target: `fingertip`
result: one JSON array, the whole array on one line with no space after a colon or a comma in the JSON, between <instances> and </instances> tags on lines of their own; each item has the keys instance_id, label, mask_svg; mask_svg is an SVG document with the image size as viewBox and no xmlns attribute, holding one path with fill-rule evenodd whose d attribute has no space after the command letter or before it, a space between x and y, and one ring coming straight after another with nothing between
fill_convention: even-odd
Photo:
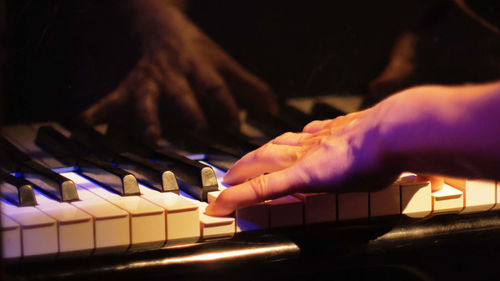
<instances>
[{"instance_id":1,"label":"fingertip","mask_svg":"<svg viewBox=\"0 0 500 281\"><path fill-rule=\"evenodd\" d=\"M236 209L236 207L232 205L227 203L223 198L224 194L223 196L224 190L215 201L209 204L205 210L205 214L211 216L227 216L233 213Z\"/></svg>"},{"instance_id":2,"label":"fingertip","mask_svg":"<svg viewBox=\"0 0 500 281\"><path fill-rule=\"evenodd\" d=\"M205 210L205 214L211 216L214 212L214 204L213 202L211 203L207 206Z\"/></svg>"}]
</instances>

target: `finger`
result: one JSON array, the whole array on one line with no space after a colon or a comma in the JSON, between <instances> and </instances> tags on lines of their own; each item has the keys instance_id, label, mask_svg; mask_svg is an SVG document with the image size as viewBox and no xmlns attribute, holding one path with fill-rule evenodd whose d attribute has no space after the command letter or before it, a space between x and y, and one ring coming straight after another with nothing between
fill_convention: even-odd
<instances>
[{"instance_id":1,"label":"finger","mask_svg":"<svg viewBox=\"0 0 500 281\"><path fill-rule=\"evenodd\" d=\"M323 129L331 123L332 119L327 119L329 120L319 120L313 121L309 123L303 128L303 132L312 134L322 130Z\"/></svg>"},{"instance_id":2,"label":"finger","mask_svg":"<svg viewBox=\"0 0 500 281\"><path fill-rule=\"evenodd\" d=\"M159 99L160 91L159 87L157 83L150 79L145 79L137 88L134 94L136 98L134 103L136 103L135 108L137 112L138 122L141 130L143 131L146 137L155 140L159 139L161 132L161 127L159 118L158 103Z\"/></svg>"},{"instance_id":3,"label":"finger","mask_svg":"<svg viewBox=\"0 0 500 281\"><path fill-rule=\"evenodd\" d=\"M179 124L184 124L191 127L204 130L208 128L207 121L193 91L186 78L180 74L170 69L165 69L164 72L165 73L162 85L164 93L166 98L165 101L167 113L165 115L171 118L175 118Z\"/></svg>"},{"instance_id":4,"label":"finger","mask_svg":"<svg viewBox=\"0 0 500 281\"><path fill-rule=\"evenodd\" d=\"M225 82L219 74L210 66L200 61L196 61L192 67L192 77L191 82L207 118L211 124L218 127L234 129L239 129L239 109Z\"/></svg>"},{"instance_id":5,"label":"finger","mask_svg":"<svg viewBox=\"0 0 500 281\"><path fill-rule=\"evenodd\" d=\"M257 77L244 69L240 64L229 58L229 59L225 61L224 67L220 70L223 76L224 76L230 87L232 89L239 104L244 105L250 112L262 112L263 110L274 115L278 114L278 107L275 95L267 84Z\"/></svg>"},{"instance_id":6,"label":"finger","mask_svg":"<svg viewBox=\"0 0 500 281\"><path fill-rule=\"evenodd\" d=\"M206 212L208 215L217 216L225 216L231 214L235 209L254 204L270 199L278 198L284 195L298 192L304 186L307 179L301 176L301 174L296 171L294 167L293 167L272 173L259 176L243 183L226 189L217 197L216 201L207 207Z\"/></svg>"},{"instance_id":7,"label":"finger","mask_svg":"<svg viewBox=\"0 0 500 281\"><path fill-rule=\"evenodd\" d=\"M442 176L435 175L417 174L417 178L416 176L417 181L429 181L431 184L432 193L440 190L443 188L445 181L444 177Z\"/></svg>"},{"instance_id":8,"label":"finger","mask_svg":"<svg viewBox=\"0 0 500 281\"><path fill-rule=\"evenodd\" d=\"M249 72L235 60L228 55L224 50L209 38L204 36L204 42L211 47L204 49L208 53L204 56L211 59L217 66L217 70L221 73L235 97L238 103L251 111L262 112L263 110L275 115L278 114L278 107L275 95L267 84L257 77Z\"/></svg>"},{"instance_id":9,"label":"finger","mask_svg":"<svg viewBox=\"0 0 500 281\"><path fill-rule=\"evenodd\" d=\"M285 145L295 146L302 145L305 140L311 137L311 134L307 133L299 133L287 132L277 137L270 142L274 144Z\"/></svg>"},{"instance_id":10,"label":"finger","mask_svg":"<svg viewBox=\"0 0 500 281\"><path fill-rule=\"evenodd\" d=\"M126 104L128 91L121 84L113 91L100 99L81 113L80 118L83 123L90 125L96 125L96 124L108 121Z\"/></svg>"},{"instance_id":11,"label":"finger","mask_svg":"<svg viewBox=\"0 0 500 281\"><path fill-rule=\"evenodd\" d=\"M292 166L300 157L302 153L302 148L297 146L277 145L269 143L246 155L234 164L231 168L225 175L223 179L224 183L233 185L240 183L250 178L256 177L261 174L273 172Z\"/></svg>"}]
</instances>

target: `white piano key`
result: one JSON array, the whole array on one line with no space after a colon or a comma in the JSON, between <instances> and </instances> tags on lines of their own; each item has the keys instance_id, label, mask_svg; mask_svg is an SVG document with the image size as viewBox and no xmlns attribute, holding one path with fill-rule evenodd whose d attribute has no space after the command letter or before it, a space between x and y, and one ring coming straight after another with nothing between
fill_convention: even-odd
<instances>
[{"instance_id":1,"label":"white piano key","mask_svg":"<svg viewBox=\"0 0 500 281\"><path fill-rule=\"evenodd\" d=\"M494 202L496 202L493 208L491 209L495 210L499 210L500 208L500 182L498 181L495 182L496 186L496 197L495 195L496 201Z\"/></svg>"},{"instance_id":2,"label":"white piano key","mask_svg":"<svg viewBox=\"0 0 500 281\"><path fill-rule=\"evenodd\" d=\"M92 217L71 204L64 202L59 202L49 198L35 189L34 191L38 204L34 207L45 213L57 221L58 227L58 232L59 254L66 254L72 252L78 252L79 255L89 255L94 248L94 227Z\"/></svg>"},{"instance_id":3,"label":"white piano key","mask_svg":"<svg viewBox=\"0 0 500 281\"><path fill-rule=\"evenodd\" d=\"M130 247L130 225L129 214L125 211L108 202L94 194L86 190L78 190L80 197L80 201L71 202L71 204L90 214L93 218L94 223L95 241L95 253L98 254L112 252L124 252Z\"/></svg>"},{"instance_id":4,"label":"white piano key","mask_svg":"<svg viewBox=\"0 0 500 281\"><path fill-rule=\"evenodd\" d=\"M423 218L431 214L432 210L432 194L431 183L428 181L418 181L415 174L405 173L407 174L403 174L397 182L400 186L401 202L401 213L409 217L414 218Z\"/></svg>"},{"instance_id":5,"label":"white piano key","mask_svg":"<svg viewBox=\"0 0 500 281\"><path fill-rule=\"evenodd\" d=\"M400 187L398 183L394 183L381 190L373 192L370 192L370 217L376 217L394 215L399 215L401 206L400 199Z\"/></svg>"},{"instance_id":6,"label":"white piano key","mask_svg":"<svg viewBox=\"0 0 500 281\"><path fill-rule=\"evenodd\" d=\"M130 244L130 225L128 213L91 192L81 187L79 183L76 183L78 193L79 193L80 200L71 202L72 205L92 216L94 224L95 253L98 254L112 252L122 252L126 251ZM72 172L62 174L65 176L71 176Z\"/></svg>"},{"instance_id":7,"label":"white piano key","mask_svg":"<svg viewBox=\"0 0 500 281\"><path fill-rule=\"evenodd\" d=\"M19 224L14 221L7 216L1 213L0 223L1 221L0 230L1 228L2 254L2 258L9 260L16 260L20 258L22 254L21 232L21 228Z\"/></svg>"},{"instance_id":8,"label":"white piano key","mask_svg":"<svg viewBox=\"0 0 500 281\"><path fill-rule=\"evenodd\" d=\"M234 235L236 226L235 223L235 218L229 217L216 217L205 215L205 210L209 203L197 201L200 203L197 203L199 208L201 235L203 239L209 239L227 237L231 237Z\"/></svg>"},{"instance_id":9,"label":"white piano key","mask_svg":"<svg viewBox=\"0 0 500 281\"><path fill-rule=\"evenodd\" d=\"M217 191L212 191L207 193L207 200L209 204L215 201L219 195L222 191L223 190L219 190Z\"/></svg>"},{"instance_id":10,"label":"white piano key","mask_svg":"<svg viewBox=\"0 0 500 281\"><path fill-rule=\"evenodd\" d=\"M464 195L464 209L459 213L470 213L487 211L495 206L496 185L495 181L487 180L474 180L462 178L445 178L445 183L458 189L462 191Z\"/></svg>"},{"instance_id":11,"label":"white piano key","mask_svg":"<svg viewBox=\"0 0 500 281\"><path fill-rule=\"evenodd\" d=\"M368 192L350 192L348 193L341 193L337 194L338 218L339 221L368 218L369 216L369 196Z\"/></svg>"},{"instance_id":12,"label":"white piano key","mask_svg":"<svg viewBox=\"0 0 500 281\"><path fill-rule=\"evenodd\" d=\"M24 258L28 258L38 256L55 256L58 252L58 240L57 225L55 220L34 207L18 207L2 199L0 202L0 209L2 213L16 222L21 226L22 236L22 254Z\"/></svg>"},{"instance_id":13,"label":"white piano key","mask_svg":"<svg viewBox=\"0 0 500 281\"><path fill-rule=\"evenodd\" d=\"M307 224L317 223L330 222L336 221L336 194L332 193L298 193L293 195L302 200L304 204L304 223Z\"/></svg>"},{"instance_id":14,"label":"white piano key","mask_svg":"<svg viewBox=\"0 0 500 281\"><path fill-rule=\"evenodd\" d=\"M433 207L433 214L456 213L460 212L464 207L464 203L463 192L444 183L443 188L438 191L432 193Z\"/></svg>"},{"instance_id":15,"label":"white piano key","mask_svg":"<svg viewBox=\"0 0 500 281\"><path fill-rule=\"evenodd\" d=\"M111 203L128 212L130 219L130 229L131 249L146 248L150 247L154 248L162 246L165 242L166 235L165 228L165 214L163 209L139 196L123 196L113 193L78 174L74 173L64 174L71 179L80 187L84 188Z\"/></svg>"},{"instance_id":16,"label":"white piano key","mask_svg":"<svg viewBox=\"0 0 500 281\"><path fill-rule=\"evenodd\" d=\"M231 237L234 235L236 228L236 222L235 218L231 217L215 217L206 215L205 212L208 203L199 201L182 191L180 191L181 196L190 201L198 206L200 226L201 239L213 239L218 238Z\"/></svg>"},{"instance_id":17,"label":"white piano key","mask_svg":"<svg viewBox=\"0 0 500 281\"><path fill-rule=\"evenodd\" d=\"M270 220L269 224L271 228L280 227L291 226L295 226L302 225L304 221L303 216L303 202L299 199L291 195L287 195L270 201L266 201L265 204L269 206L269 216Z\"/></svg>"},{"instance_id":18,"label":"white piano key","mask_svg":"<svg viewBox=\"0 0 500 281\"><path fill-rule=\"evenodd\" d=\"M169 192L160 192L152 189L140 184L141 197L165 209L166 229L166 240L167 246L180 244L193 243L199 240L200 236L200 226L198 206L179 195Z\"/></svg>"},{"instance_id":19,"label":"white piano key","mask_svg":"<svg viewBox=\"0 0 500 281\"><path fill-rule=\"evenodd\" d=\"M242 208L236 209L236 221L237 227L236 231L239 232L258 230L264 230L270 228L270 208L269 204L263 203L259 203L254 205Z\"/></svg>"}]
</instances>

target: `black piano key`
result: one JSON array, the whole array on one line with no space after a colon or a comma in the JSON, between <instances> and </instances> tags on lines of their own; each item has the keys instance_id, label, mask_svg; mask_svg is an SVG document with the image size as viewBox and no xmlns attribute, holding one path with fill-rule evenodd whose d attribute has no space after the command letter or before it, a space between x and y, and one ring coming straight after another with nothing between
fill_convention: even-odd
<instances>
[{"instance_id":1,"label":"black piano key","mask_svg":"<svg viewBox=\"0 0 500 281\"><path fill-rule=\"evenodd\" d=\"M122 195L136 195L140 193L137 181L134 175L99 158L93 155L83 147L79 146L75 143L50 126L44 126L39 128L35 141L35 143L69 166L76 166L79 173L91 179L112 191Z\"/></svg>"},{"instance_id":2,"label":"black piano key","mask_svg":"<svg viewBox=\"0 0 500 281\"><path fill-rule=\"evenodd\" d=\"M2 149L4 160L4 165L10 170L20 173L23 178L34 184L37 189L51 197L59 201L71 201L80 200L74 182L44 166L30 159L30 157L5 139L2 139Z\"/></svg>"},{"instance_id":3,"label":"black piano key","mask_svg":"<svg viewBox=\"0 0 500 281\"><path fill-rule=\"evenodd\" d=\"M279 118L284 121L282 122L287 122L289 127L293 130L291 131L301 132L305 125L306 125L310 122L313 121L309 115L297 108L292 106L287 105L283 105L281 108Z\"/></svg>"},{"instance_id":4,"label":"black piano key","mask_svg":"<svg viewBox=\"0 0 500 281\"><path fill-rule=\"evenodd\" d=\"M238 148L232 145L222 142L213 136L206 133L188 131L184 129L173 129L165 135L166 139L175 144L190 152L195 153L200 153L218 155L221 157L226 156L230 158L240 159L245 153Z\"/></svg>"},{"instance_id":5,"label":"black piano key","mask_svg":"<svg viewBox=\"0 0 500 281\"><path fill-rule=\"evenodd\" d=\"M197 199L201 201L206 201L208 200L207 196L208 192L214 191L218 191L218 183L216 178L215 173L211 167L197 162L197 163L201 164L198 170L190 169L173 169L176 173L178 180L179 188ZM170 161L160 156L161 157L152 158L152 161L160 165L171 165ZM161 155L163 154L159 151L157 155Z\"/></svg>"},{"instance_id":6,"label":"black piano key","mask_svg":"<svg viewBox=\"0 0 500 281\"><path fill-rule=\"evenodd\" d=\"M138 183L136 177L131 173L118 167L114 166L107 162L100 159L95 156L85 156L78 158L77 165L78 169L77 172L89 178L112 191L122 195L136 195L140 194Z\"/></svg>"},{"instance_id":7,"label":"black piano key","mask_svg":"<svg viewBox=\"0 0 500 281\"><path fill-rule=\"evenodd\" d=\"M280 111L278 115L272 115L267 113L251 114L247 115L247 122L251 125L262 131L266 135L271 139L280 135L286 132L298 132L302 131L303 127L313 120L304 112L295 107L284 104L280 105Z\"/></svg>"},{"instance_id":8,"label":"black piano key","mask_svg":"<svg viewBox=\"0 0 500 281\"><path fill-rule=\"evenodd\" d=\"M129 171L135 175L140 182L161 192L173 192L179 194L179 188L176 176L171 170L132 153L125 152L120 154L120 156L117 162L118 167Z\"/></svg>"},{"instance_id":9,"label":"black piano key","mask_svg":"<svg viewBox=\"0 0 500 281\"><path fill-rule=\"evenodd\" d=\"M292 127L290 126L284 121L275 116L269 114L263 113L259 115L248 115L246 121L249 124L253 126L263 132L267 136L271 139L280 135L288 131L293 131Z\"/></svg>"},{"instance_id":10,"label":"black piano key","mask_svg":"<svg viewBox=\"0 0 500 281\"><path fill-rule=\"evenodd\" d=\"M79 127L73 129L71 132L71 140L102 157L111 162L118 167L131 173L143 184L162 192L174 192L178 194L179 190L175 174L167 168L157 165L138 155L131 153L119 153L117 147L121 146L108 145L108 144L103 135L92 128L88 127Z\"/></svg>"},{"instance_id":11,"label":"black piano key","mask_svg":"<svg viewBox=\"0 0 500 281\"><path fill-rule=\"evenodd\" d=\"M80 127L71 130L71 139L91 150L97 151L100 156L104 156L111 161L118 167L133 173L140 182L161 192L170 192L179 193L179 188L177 182L176 176L170 167L153 163L146 158L131 152L121 152L119 148L122 145L111 143L103 135L92 128L86 127Z\"/></svg>"},{"instance_id":12,"label":"black piano key","mask_svg":"<svg viewBox=\"0 0 500 281\"><path fill-rule=\"evenodd\" d=\"M207 201L207 193L218 190L218 185L215 173L211 167L183 156L173 151L153 147L129 135L123 129L115 128L110 130L106 137L109 148L122 155L124 152L130 154L137 154L146 158L153 163L172 170L178 180L179 188L201 201ZM121 152L115 150L121 150Z\"/></svg>"},{"instance_id":13,"label":"black piano key","mask_svg":"<svg viewBox=\"0 0 500 281\"><path fill-rule=\"evenodd\" d=\"M37 204L37 202L33 190L33 185L29 182L21 178L16 177L0 169L0 192L2 197L13 203L18 206L33 206Z\"/></svg>"},{"instance_id":14,"label":"black piano key","mask_svg":"<svg viewBox=\"0 0 500 281\"><path fill-rule=\"evenodd\" d=\"M188 132L185 133L185 136L196 141L201 144L205 145L206 147L222 154L226 154L233 157L238 159L242 157L249 152L256 149L265 143L265 141L254 140L240 132L230 131L214 131L210 133Z\"/></svg>"}]
</instances>

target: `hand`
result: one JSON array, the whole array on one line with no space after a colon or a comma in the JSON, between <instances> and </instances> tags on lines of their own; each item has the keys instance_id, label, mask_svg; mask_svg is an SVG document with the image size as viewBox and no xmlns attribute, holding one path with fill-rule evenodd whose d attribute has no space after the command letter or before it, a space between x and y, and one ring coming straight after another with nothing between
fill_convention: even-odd
<instances>
[{"instance_id":1,"label":"hand","mask_svg":"<svg viewBox=\"0 0 500 281\"><path fill-rule=\"evenodd\" d=\"M238 208L266 200L297 192L342 191L348 191L373 190L385 187L395 180L400 171L391 167L384 157L382 144L378 136L377 120L380 115L380 107L375 107L364 111L353 113L330 120L315 121L307 125L301 133L285 133L239 160L228 172L223 179L225 184L236 185L225 190L220 194L215 203L210 205L207 209L208 214L218 216L228 215Z\"/></svg>"},{"instance_id":2,"label":"hand","mask_svg":"<svg viewBox=\"0 0 500 281\"><path fill-rule=\"evenodd\" d=\"M270 89L264 82L248 72L186 18L176 7L161 0L145 1L129 0L130 11L136 27L136 33L142 43L142 56L135 66L117 88L99 100L82 113L82 120L86 123L92 125L103 122L126 120L132 116L136 127L150 138L158 139L168 120L174 119L185 128L205 129L211 125L226 128L239 128L239 106L246 106L249 111L264 110L276 114L277 107Z\"/></svg>"},{"instance_id":3,"label":"hand","mask_svg":"<svg viewBox=\"0 0 500 281\"><path fill-rule=\"evenodd\" d=\"M223 191L214 203L207 208L207 213L213 215L228 215L237 208L289 194L300 192L373 190L387 186L403 171L410 171L419 174L490 179L497 180L500 166L500 140L499 127L500 81L484 84L456 86L440 86L434 85L414 87L393 95L371 108L331 120L315 121L307 125L301 133L287 133L245 156L233 166L224 178L224 183L236 185ZM440 178L430 179L434 190L439 190L443 182Z\"/></svg>"}]
</instances>

